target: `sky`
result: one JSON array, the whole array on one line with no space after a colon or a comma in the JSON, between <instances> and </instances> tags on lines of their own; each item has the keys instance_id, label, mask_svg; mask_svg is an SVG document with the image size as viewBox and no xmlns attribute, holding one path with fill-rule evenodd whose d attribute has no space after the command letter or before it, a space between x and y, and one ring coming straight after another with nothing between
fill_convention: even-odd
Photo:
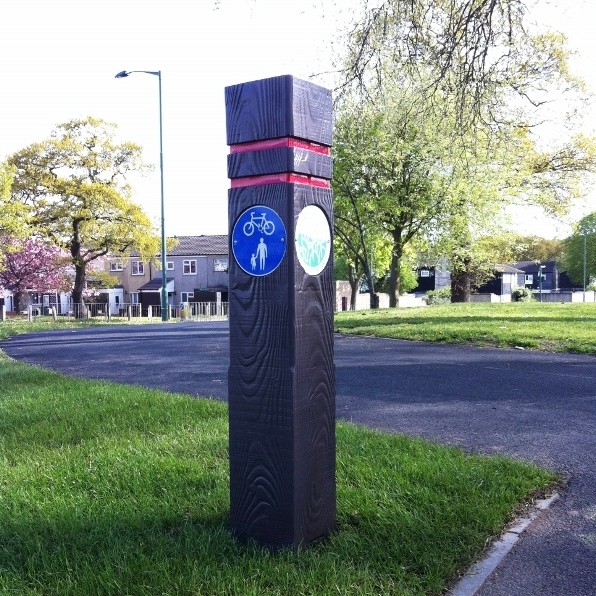
<instances>
[{"instance_id":1,"label":"sky","mask_svg":"<svg viewBox=\"0 0 596 596\"><path fill-rule=\"evenodd\" d=\"M117 139L134 142L143 147L145 160L155 166L153 173L132 179L135 199L158 226L160 210L158 77L138 72L117 80L115 74L123 70L162 71L162 98L165 226L167 235L227 234L227 179L224 87L267 77L290 74L332 88L332 44L336 45L340 28L354 16L357 0L152 0L6 0L1 9L0 55L2 59L2 90L0 107L0 160L34 142L47 139L56 125L89 115L117 124ZM596 73L593 65L596 48L592 0L541 1L538 19L567 33L570 46L580 52L571 65L596 91ZM533 214L527 231L546 236L567 235L568 226ZM596 193L574 213L574 217L596 209ZM595 133L596 112L592 111L586 122L586 133Z\"/></svg>"}]
</instances>

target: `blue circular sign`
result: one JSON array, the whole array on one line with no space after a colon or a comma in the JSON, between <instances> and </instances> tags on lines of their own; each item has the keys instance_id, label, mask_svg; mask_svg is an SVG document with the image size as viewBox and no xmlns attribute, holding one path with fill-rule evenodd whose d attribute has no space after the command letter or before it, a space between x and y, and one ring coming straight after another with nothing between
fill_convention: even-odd
<instances>
[{"instance_id":1,"label":"blue circular sign","mask_svg":"<svg viewBox=\"0 0 596 596\"><path fill-rule=\"evenodd\" d=\"M285 227L279 215L271 208L261 205L254 205L243 212L236 221L232 233L232 248L235 259L239 266L247 273L254 276L264 276L269 274L277 268L285 256L287 240Z\"/></svg>"}]
</instances>

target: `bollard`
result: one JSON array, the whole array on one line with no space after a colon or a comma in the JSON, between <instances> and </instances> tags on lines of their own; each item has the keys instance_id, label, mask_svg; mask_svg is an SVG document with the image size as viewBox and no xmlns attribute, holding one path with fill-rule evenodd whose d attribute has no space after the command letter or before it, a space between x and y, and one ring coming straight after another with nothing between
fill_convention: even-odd
<instances>
[{"instance_id":1,"label":"bollard","mask_svg":"<svg viewBox=\"0 0 596 596\"><path fill-rule=\"evenodd\" d=\"M333 359L332 203L330 150L332 130L330 90L286 75L225 88L228 154L230 256L229 291L230 365L229 370L230 522L232 531L240 540L252 540L269 549L290 548L295 551L329 535L336 527L335 450L335 379Z\"/></svg>"}]
</instances>

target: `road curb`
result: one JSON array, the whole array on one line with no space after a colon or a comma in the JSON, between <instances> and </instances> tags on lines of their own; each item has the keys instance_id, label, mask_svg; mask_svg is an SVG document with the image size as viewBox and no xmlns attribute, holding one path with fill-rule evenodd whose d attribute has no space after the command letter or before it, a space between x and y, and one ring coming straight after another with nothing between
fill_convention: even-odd
<instances>
[{"instance_id":1,"label":"road curb","mask_svg":"<svg viewBox=\"0 0 596 596\"><path fill-rule=\"evenodd\" d=\"M549 497L536 502L530 514L520 518L498 539L490 546L482 560L474 564L447 594L451 596L474 596L516 543L520 536L541 513L547 509L560 497L556 492Z\"/></svg>"}]
</instances>

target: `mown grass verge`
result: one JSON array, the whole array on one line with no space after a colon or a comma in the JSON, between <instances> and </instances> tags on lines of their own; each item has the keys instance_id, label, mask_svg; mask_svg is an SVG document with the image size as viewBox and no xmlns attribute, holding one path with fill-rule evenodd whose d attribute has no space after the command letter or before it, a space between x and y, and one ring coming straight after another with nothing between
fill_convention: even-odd
<instances>
[{"instance_id":1,"label":"mown grass verge","mask_svg":"<svg viewBox=\"0 0 596 596\"><path fill-rule=\"evenodd\" d=\"M328 540L296 554L285 552L271 554L254 546L240 546L228 533L229 490L227 436L227 406L219 402L104 382L75 380L0 356L0 593L26 595L163 595L441 594L527 501L550 488L557 479L553 473L501 457L484 457L405 436L384 434L344 423L337 426L338 531Z\"/></svg>"},{"instance_id":2,"label":"mown grass verge","mask_svg":"<svg viewBox=\"0 0 596 596\"><path fill-rule=\"evenodd\" d=\"M596 354L596 304L575 303L571 304L555 303L522 302L498 304L455 304L417 308L371 310L336 313L335 327L338 332L410 340L502 347L515 347L548 351Z\"/></svg>"}]
</instances>

